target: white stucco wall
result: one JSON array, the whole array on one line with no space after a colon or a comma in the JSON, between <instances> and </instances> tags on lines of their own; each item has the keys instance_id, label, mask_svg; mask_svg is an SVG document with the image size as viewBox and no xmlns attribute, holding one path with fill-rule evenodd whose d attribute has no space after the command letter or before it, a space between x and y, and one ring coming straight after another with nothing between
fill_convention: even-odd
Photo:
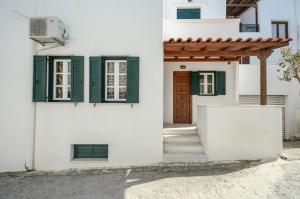
<instances>
[{"instance_id":1,"label":"white stucco wall","mask_svg":"<svg viewBox=\"0 0 300 199\"><path fill-rule=\"evenodd\" d=\"M192 119L193 123L197 123L197 105L216 105L214 104L223 105L231 105L237 103L237 71L237 63L231 61L231 65L226 62L206 62L208 63L200 62L201 63L193 62L187 62L183 63L179 62L169 63L171 62L165 62L164 65L164 123L173 123L173 72L176 71L226 71L226 95L212 96L197 96L193 95L192 100ZM180 65L185 65L187 69L180 69Z\"/></svg>"},{"instance_id":2,"label":"white stucco wall","mask_svg":"<svg viewBox=\"0 0 300 199\"><path fill-rule=\"evenodd\" d=\"M296 133L297 137L300 136L300 109L297 109L296 113L297 117L296 115L297 127L297 135Z\"/></svg>"},{"instance_id":3,"label":"white stucco wall","mask_svg":"<svg viewBox=\"0 0 300 199\"><path fill-rule=\"evenodd\" d=\"M243 13L240 17L241 23L246 24L256 24L256 15L255 8L252 7L250 8Z\"/></svg>"},{"instance_id":4,"label":"white stucco wall","mask_svg":"<svg viewBox=\"0 0 300 199\"><path fill-rule=\"evenodd\" d=\"M300 86L297 81L287 82L279 80L280 74L277 70L279 66L275 65L268 65L267 70L267 95L283 95L287 96L286 99L286 110L287 132L287 136L292 137L297 132L296 125L296 109L300 107ZM239 65L239 95L260 95L260 70L258 65Z\"/></svg>"},{"instance_id":5,"label":"white stucco wall","mask_svg":"<svg viewBox=\"0 0 300 199\"><path fill-rule=\"evenodd\" d=\"M171 38L181 38L186 39L190 37L196 40L197 38L202 37L203 39L210 38L216 39L217 38L224 38L222 39L231 38L238 38L239 34L239 27L240 19L203 19L201 20L164 20L164 40L168 40Z\"/></svg>"},{"instance_id":6,"label":"white stucco wall","mask_svg":"<svg viewBox=\"0 0 300 199\"><path fill-rule=\"evenodd\" d=\"M271 21L288 21L289 30L289 37L293 39L289 46L294 50L300 47L298 45L299 39L299 22L300 16L299 14L300 4L298 0L278 0L275 2L272 0L260 0L258 4L258 9L260 29L260 33L240 33L240 36L244 38L250 37L255 38L261 37L266 38L272 37ZM293 81L289 83L282 82L277 78L278 74L274 65L278 64L280 56L280 50L276 50L268 59L268 80L268 90L269 94L287 95L287 136L292 138L296 133L296 109L300 107L300 87L297 81ZM257 74L259 61L256 57L251 57L251 64L258 66L251 67L241 66L240 69L240 81L239 85L241 94L248 94L259 93L259 89L258 85L259 76L254 76L255 72Z\"/></svg>"},{"instance_id":7,"label":"white stucco wall","mask_svg":"<svg viewBox=\"0 0 300 199\"><path fill-rule=\"evenodd\" d=\"M176 19L177 15L177 8L200 8L201 10L201 19L225 19L226 17L226 0L193 0L192 2L188 2L188 0L164 0L164 19Z\"/></svg>"},{"instance_id":8,"label":"white stucco wall","mask_svg":"<svg viewBox=\"0 0 300 199\"><path fill-rule=\"evenodd\" d=\"M35 8L36 0L2 0L0 4L0 24L1 28L0 35L0 56L1 60L0 65L0 88L1 92L0 103L0 171L14 171L25 170L24 164L31 168L32 152L32 137L33 129L34 107L32 101L32 56L34 52L34 46L32 41L28 39L29 21L25 18L33 15Z\"/></svg>"},{"instance_id":9,"label":"white stucco wall","mask_svg":"<svg viewBox=\"0 0 300 199\"><path fill-rule=\"evenodd\" d=\"M160 162L162 157L163 97L163 66L162 35L163 3L159 0L150 1L144 0L109 1L53 0L39 0L33 3L29 0L23 1L1 1L0 11L2 28L1 33L1 68L0 78L2 94L1 100L0 133L0 171L23 170L25 161L31 161L33 132L34 128L34 103L32 103L32 69L33 51L32 42L28 38L28 21L24 22L22 17L14 16L11 10L15 9L29 16L57 16L65 23L67 31L70 35L70 40L65 47L59 47L43 51L38 54L57 55L81 55L85 57L84 96L85 102L75 105L71 103L37 103L36 112L36 169L48 170L69 168L136 165ZM95 107L88 103L89 89L89 57L98 55L127 55L140 57L140 102L132 107L128 104L99 104ZM109 144L109 158L107 162L71 161L71 144Z\"/></svg>"},{"instance_id":10,"label":"white stucco wall","mask_svg":"<svg viewBox=\"0 0 300 199\"><path fill-rule=\"evenodd\" d=\"M239 65L239 94L242 95L259 95L260 93L260 66L258 65L250 65L246 64L248 65ZM279 66L275 65L268 65L267 68L267 91L268 95L288 95L291 89L291 84L287 82L279 80L280 74L277 70Z\"/></svg>"},{"instance_id":11,"label":"white stucco wall","mask_svg":"<svg viewBox=\"0 0 300 199\"><path fill-rule=\"evenodd\" d=\"M243 160L268 160L276 158L280 155L282 148L281 131L282 127L281 118L281 107L271 106L198 106L198 119L197 123L198 129L205 152L208 156L209 161Z\"/></svg>"},{"instance_id":12,"label":"white stucco wall","mask_svg":"<svg viewBox=\"0 0 300 199\"><path fill-rule=\"evenodd\" d=\"M162 109L163 101L163 72L161 43L162 39L162 4L160 0L149 1L145 0L107 1L79 1L67 0L62 2L58 0L52 0L39 4L39 15L58 16L67 26L72 39L67 46L47 51L42 53L60 55L73 54L85 56L85 103L79 103L76 107L70 103L39 103L37 107L37 146L36 165L37 169L60 169L65 168L137 165L160 162L162 157L162 137L163 115ZM128 104L98 104L94 109L93 104L88 104L88 73L88 57L96 55L127 55L140 57L140 103L132 107ZM71 144L109 144L109 162L70 162L71 155L70 149Z\"/></svg>"}]
</instances>

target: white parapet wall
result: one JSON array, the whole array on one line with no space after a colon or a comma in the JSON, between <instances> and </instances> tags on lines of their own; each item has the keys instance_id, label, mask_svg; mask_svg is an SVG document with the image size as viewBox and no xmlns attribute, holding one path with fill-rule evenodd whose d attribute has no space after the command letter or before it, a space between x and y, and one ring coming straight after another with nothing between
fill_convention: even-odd
<instances>
[{"instance_id":1,"label":"white parapet wall","mask_svg":"<svg viewBox=\"0 0 300 199\"><path fill-rule=\"evenodd\" d=\"M204 39L211 38L215 39L220 37L224 39L227 38L239 38L239 25L240 19L195 19L193 20L164 20L164 40L167 40L171 38L181 38L186 39L190 37L194 39L201 37Z\"/></svg>"},{"instance_id":2,"label":"white parapet wall","mask_svg":"<svg viewBox=\"0 0 300 199\"><path fill-rule=\"evenodd\" d=\"M280 155L282 148L282 137L281 106L239 106L235 105L231 106L206 106L198 105L198 129L205 152L208 155L209 161L247 160L271 160L276 158Z\"/></svg>"}]
</instances>

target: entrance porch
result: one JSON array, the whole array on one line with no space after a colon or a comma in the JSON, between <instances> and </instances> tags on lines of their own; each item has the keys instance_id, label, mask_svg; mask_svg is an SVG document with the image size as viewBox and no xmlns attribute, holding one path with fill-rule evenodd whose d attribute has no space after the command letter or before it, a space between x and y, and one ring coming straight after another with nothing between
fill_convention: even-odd
<instances>
[{"instance_id":1,"label":"entrance porch","mask_svg":"<svg viewBox=\"0 0 300 199\"><path fill-rule=\"evenodd\" d=\"M190 38L184 41L180 38L164 42L164 55L165 59L164 70L164 123L169 123L164 126L164 161L211 161L261 159L272 159L279 155L282 147L281 132L282 128L281 121L281 107L267 106L267 85L266 81L267 75L266 69L267 59L272 53L274 49L287 46L291 39L239 39L233 40L229 38L224 40L220 38L215 40L210 38L205 41L201 38L194 40ZM245 56L257 56L260 61L260 106L239 106L238 79L238 61ZM264 120L270 116L271 122Z\"/></svg>"}]
</instances>

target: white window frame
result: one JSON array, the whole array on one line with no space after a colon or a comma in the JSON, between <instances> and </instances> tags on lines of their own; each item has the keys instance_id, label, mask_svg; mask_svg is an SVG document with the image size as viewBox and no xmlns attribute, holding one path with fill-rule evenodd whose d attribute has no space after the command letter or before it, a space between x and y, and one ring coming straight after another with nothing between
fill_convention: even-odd
<instances>
[{"instance_id":1,"label":"white window frame","mask_svg":"<svg viewBox=\"0 0 300 199\"><path fill-rule=\"evenodd\" d=\"M56 59L54 60L53 75L53 100L62 101L68 101L72 99L70 98L68 98L68 88L72 89L71 88L71 83L69 86L68 83L68 76L69 74L71 79L72 77L71 72L72 71L68 72L68 65L69 63L71 68L71 60L69 59ZM56 63L59 62L63 62L63 72L58 74L62 74L63 78L63 85L59 86L56 85L56 74L57 76L56 67ZM63 93L63 97L61 98L57 98L56 95L56 88L58 87L62 87Z\"/></svg>"},{"instance_id":2,"label":"white window frame","mask_svg":"<svg viewBox=\"0 0 300 199\"><path fill-rule=\"evenodd\" d=\"M128 69L128 65L127 60L106 60L105 63L105 101L126 101L127 99L127 85L125 86L119 86L119 75L121 74L126 76L126 83L127 81L127 73L119 73L119 67L121 62L126 62L126 72ZM107 98L107 88L109 87L113 87L114 89L114 99ZM114 86L108 86L107 83L107 76L109 75L114 75ZM119 89L121 88L125 88L126 90L126 98L124 99L120 99L119 96ZM107 66L108 68L108 63L109 63L112 62L114 63L114 73L108 73Z\"/></svg>"},{"instance_id":3,"label":"white window frame","mask_svg":"<svg viewBox=\"0 0 300 199\"><path fill-rule=\"evenodd\" d=\"M199 77L203 76L204 77L204 81L202 84L200 80L202 78L199 78L200 90L199 88L200 95L214 95L215 93L215 73L211 73L209 72L205 73L201 72L199 75ZM212 93L208 93L208 85L212 85ZM212 83L208 83L208 76L212 76ZM201 85L205 86L204 87L204 92L201 92Z\"/></svg>"}]
</instances>

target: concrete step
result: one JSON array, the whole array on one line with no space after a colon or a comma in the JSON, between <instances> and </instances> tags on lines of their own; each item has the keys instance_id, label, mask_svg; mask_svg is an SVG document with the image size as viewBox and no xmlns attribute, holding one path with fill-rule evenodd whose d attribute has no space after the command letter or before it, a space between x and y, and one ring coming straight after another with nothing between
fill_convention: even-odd
<instances>
[{"instance_id":1,"label":"concrete step","mask_svg":"<svg viewBox=\"0 0 300 199\"><path fill-rule=\"evenodd\" d=\"M207 162L208 160L208 159L207 155L203 152L199 153L200 152L192 153L183 153L167 152L168 153L164 153L164 158L163 156L164 162Z\"/></svg>"},{"instance_id":2,"label":"concrete step","mask_svg":"<svg viewBox=\"0 0 300 199\"><path fill-rule=\"evenodd\" d=\"M163 134L166 135L193 135L197 134L197 127L195 126L187 126L189 127L184 127L168 128L164 128L163 130Z\"/></svg>"},{"instance_id":3,"label":"concrete step","mask_svg":"<svg viewBox=\"0 0 300 199\"><path fill-rule=\"evenodd\" d=\"M200 143L186 142L188 143L164 143L163 148L164 148L164 152L169 152L184 153L196 152L200 153L203 152L203 148Z\"/></svg>"},{"instance_id":4,"label":"concrete step","mask_svg":"<svg viewBox=\"0 0 300 199\"><path fill-rule=\"evenodd\" d=\"M175 134L171 135L163 135L163 139L164 143L182 143L186 142L195 143L199 143L200 141L200 139L198 135L188 135L190 134L184 135Z\"/></svg>"}]
</instances>

